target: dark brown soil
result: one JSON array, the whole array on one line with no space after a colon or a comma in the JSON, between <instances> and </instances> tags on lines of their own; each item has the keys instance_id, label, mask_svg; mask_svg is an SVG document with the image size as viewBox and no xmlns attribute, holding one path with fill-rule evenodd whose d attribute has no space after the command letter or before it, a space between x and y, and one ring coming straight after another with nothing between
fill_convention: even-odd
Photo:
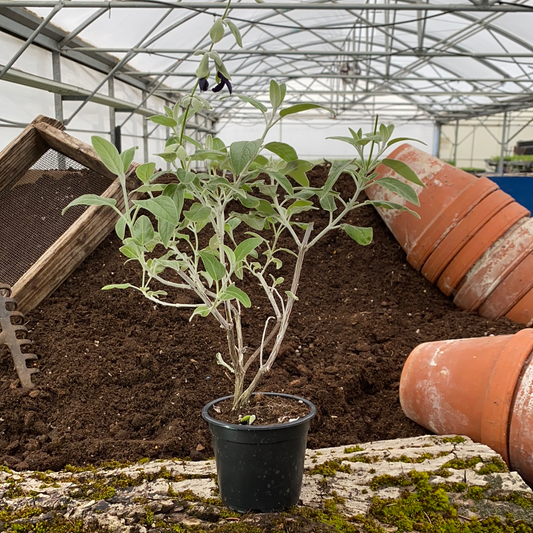
<instances>
[{"instance_id":1,"label":"dark brown soil","mask_svg":"<svg viewBox=\"0 0 533 533\"><path fill-rule=\"evenodd\" d=\"M7 349L0 353L0 463L16 469L60 469L68 463L78 465L149 458L188 457L200 459L213 456L207 425L200 415L202 407L211 400L231 393L230 383L215 360L215 353L225 351L225 339L213 320L198 318L189 323L189 313L155 306L135 291L100 291L103 285L134 280L138 269L119 254L117 237L111 235L53 295L26 317L34 352L40 356L40 373L32 377L40 392L36 397L16 387L16 375ZM413 348L423 341L513 333L523 327L506 320L491 321L457 309L452 302L406 263L405 255L372 207L359 209L351 218L351 223L376 228L373 244L362 248L344 234L330 234L308 254L286 342L270 376L260 389L265 391L288 392L314 401L319 412L310 427L309 446L315 448L421 435L428 432L405 417L399 404L398 389L402 365ZM245 335L251 345L256 345L267 310L258 302L244 320Z\"/></svg>"}]
</instances>

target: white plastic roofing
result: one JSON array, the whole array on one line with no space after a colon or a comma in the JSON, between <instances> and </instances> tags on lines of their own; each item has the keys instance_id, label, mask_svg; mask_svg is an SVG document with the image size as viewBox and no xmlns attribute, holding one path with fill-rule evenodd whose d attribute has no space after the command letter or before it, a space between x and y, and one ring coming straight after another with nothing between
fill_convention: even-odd
<instances>
[{"instance_id":1,"label":"white plastic roofing","mask_svg":"<svg viewBox=\"0 0 533 533\"><path fill-rule=\"evenodd\" d=\"M243 49L229 33L216 46L232 76L234 91L266 101L270 78L287 83L288 102L317 101L335 109L338 121L370 120L378 113L383 120L405 120L440 124L533 107L533 0L504 1L478 0L385 1L270 1L232 0L230 17L243 35ZM192 88L199 57L192 55L197 48L207 48L210 43L208 33L214 19L222 14L227 1L101 0L0 0L0 97L3 93L2 80L61 94L65 123L73 125L91 105L102 104L124 113L147 116L163 102L175 100ZM218 103L214 115L208 118L224 124L228 117L253 119L256 110L233 97ZM26 60L33 46L47 50L61 63L59 68ZM114 101L108 99L110 79L115 84ZM315 113L308 120L326 119ZM56 85L44 83L43 79L54 80ZM128 94L139 90L142 97ZM83 74L75 66L84 65ZM208 91L210 98L220 97Z\"/></svg>"}]
</instances>

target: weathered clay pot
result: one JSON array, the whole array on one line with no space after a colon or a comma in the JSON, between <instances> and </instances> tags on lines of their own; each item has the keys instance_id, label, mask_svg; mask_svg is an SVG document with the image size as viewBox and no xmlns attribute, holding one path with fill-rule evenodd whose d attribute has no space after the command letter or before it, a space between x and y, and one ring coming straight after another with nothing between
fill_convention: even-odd
<instances>
[{"instance_id":1,"label":"weathered clay pot","mask_svg":"<svg viewBox=\"0 0 533 533\"><path fill-rule=\"evenodd\" d=\"M471 209L441 241L422 267L422 274L432 283L436 282L439 276L457 254L478 232L486 223L496 216L509 204L513 202L512 197L500 190L496 190L489 195Z\"/></svg>"},{"instance_id":2,"label":"weathered clay pot","mask_svg":"<svg viewBox=\"0 0 533 533\"><path fill-rule=\"evenodd\" d=\"M408 212L378 208L379 213L399 243L406 252L408 261L416 268L420 268L425 259L447 232L477 203L492 191L497 190L495 184L486 179L479 179L424 152L408 144L402 144L387 157L403 162L411 168L426 188L410 184L416 191L419 196L420 206L415 206L402 199L396 194L376 185L366 189L367 196L374 200L388 200L408 207L420 215L420 220ZM392 176L404 181L400 176L384 165L380 165L377 169L378 177Z\"/></svg>"},{"instance_id":3,"label":"weathered clay pot","mask_svg":"<svg viewBox=\"0 0 533 533\"><path fill-rule=\"evenodd\" d=\"M470 311L477 311L482 304L490 295L514 270L533 250L533 219L529 218L522 219L506 233L491 247L487 251L465 277L455 293L454 302L458 307Z\"/></svg>"},{"instance_id":4,"label":"weathered clay pot","mask_svg":"<svg viewBox=\"0 0 533 533\"><path fill-rule=\"evenodd\" d=\"M497 213L484 225L477 232L473 238L469 239L466 243L450 262L444 270L437 281L437 285L443 293L449 296L460 283L474 265L491 246L521 219L529 216L529 211L518 203L513 201Z\"/></svg>"},{"instance_id":5,"label":"weathered clay pot","mask_svg":"<svg viewBox=\"0 0 533 533\"><path fill-rule=\"evenodd\" d=\"M533 365L531 365L533 345L533 329L525 329L513 335L496 336L425 343L416 347L407 359L402 373L400 385L400 401L405 414L414 421L436 433L465 435L490 447L500 454L512 469L516 469L528 483L533 484Z\"/></svg>"}]
</instances>

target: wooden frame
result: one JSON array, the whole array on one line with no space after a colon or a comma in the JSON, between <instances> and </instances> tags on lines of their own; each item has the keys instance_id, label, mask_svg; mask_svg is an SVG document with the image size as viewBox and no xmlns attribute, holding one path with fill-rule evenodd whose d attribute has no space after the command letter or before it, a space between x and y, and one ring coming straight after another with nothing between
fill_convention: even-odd
<instances>
[{"instance_id":1,"label":"wooden frame","mask_svg":"<svg viewBox=\"0 0 533 533\"><path fill-rule=\"evenodd\" d=\"M118 216L115 211L104 206L90 206L41 256L12 287L12 296L17 300L19 312L26 313L33 309L65 280L102 241L114 227ZM116 198L119 210L125 205L119 181L101 162L93 148L63 131L64 127L60 122L40 115L24 129L22 133L0 153L0 191L15 184L46 151L51 148L109 179L110 185L101 195L105 197ZM133 162L126 177L131 180L132 189L136 181L135 172L137 164Z\"/></svg>"}]
</instances>

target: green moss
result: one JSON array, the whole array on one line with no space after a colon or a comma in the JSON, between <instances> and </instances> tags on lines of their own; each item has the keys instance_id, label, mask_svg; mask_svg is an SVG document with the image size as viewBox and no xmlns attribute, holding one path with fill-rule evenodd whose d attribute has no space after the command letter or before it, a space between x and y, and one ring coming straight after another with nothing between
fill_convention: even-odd
<instances>
[{"instance_id":1,"label":"green moss","mask_svg":"<svg viewBox=\"0 0 533 533\"><path fill-rule=\"evenodd\" d=\"M415 531L425 533L533 533L532 527L521 520L515 520L510 516L504 521L497 517L491 517L483 519L473 518L466 521L458 515L457 508L450 500L446 489L442 486L435 486L429 483L430 473L421 473L412 471L406 476L397 476L400 485L409 483L414 486L412 490L404 490L400 498L396 499L382 499L374 496L367 518L375 519L379 523L397 528L398 533ZM470 487L466 494L474 499L478 498L484 490L477 487Z\"/></svg>"},{"instance_id":2,"label":"green moss","mask_svg":"<svg viewBox=\"0 0 533 533\"><path fill-rule=\"evenodd\" d=\"M460 444L466 442L466 438L465 438L461 436L456 436L452 437L444 437L440 440L444 443L449 443Z\"/></svg>"},{"instance_id":3,"label":"green moss","mask_svg":"<svg viewBox=\"0 0 533 533\"><path fill-rule=\"evenodd\" d=\"M529 509L533 508L533 497L530 495L521 494L516 492L510 492L512 493L497 495L492 495L487 499L494 501L504 501L513 503L525 509Z\"/></svg>"},{"instance_id":4,"label":"green moss","mask_svg":"<svg viewBox=\"0 0 533 533\"><path fill-rule=\"evenodd\" d=\"M144 464L149 462L151 460L148 458L141 458L138 462L138 464Z\"/></svg>"},{"instance_id":5,"label":"green moss","mask_svg":"<svg viewBox=\"0 0 533 533\"><path fill-rule=\"evenodd\" d=\"M363 463L370 464L378 462L380 459L379 457L375 457L364 455L356 455L358 456L353 456L344 458L343 460L345 461Z\"/></svg>"},{"instance_id":6,"label":"green moss","mask_svg":"<svg viewBox=\"0 0 533 533\"><path fill-rule=\"evenodd\" d=\"M505 462L498 457L492 457L490 461L482 466L477 472L477 473L481 475L485 475L493 473L504 473L509 471Z\"/></svg>"},{"instance_id":7,"label":"green moss","mask_svg":"<svg viewBox=\"0 0 533 533\"><path fill-rule=\"evenodd\" d=\"M468 498L476 501L480 501L484 496L484 495L486 488L484 487L473 486L468 488L466 496Z\"/></svg>"},{"instance_id":8,"label":"green moss","mask_svg":"<svg viewBox=\"0 0 533 533\"><path fill-rule=\"evenodd\" d=\"M342 464L342 460L338 459L334 459L325 462L322 464L312 468L310 471L310 475L314 475L319 474L326 477L334 476L337 472L352 473L351 466Z\"/></svg>"},{"instance_id":9,"label":"green moss","mask_svg":"<svg viewBox=\"0 0 533 533\"><path fill-rule=\"evenodd\" d=\"M417 457L409 457L404 454L398 457L392 458L387 458L387 461L393 462L416 463L422 463L427 460L435 458L435 455L430 453L424 453Z\"/></svg>"},{"instance_id":10,"label":"green moss","mask_svg":"<svg viewBox=\"0 0 533 533\"><path fill-rule=\"evenodd\" d=\"M347 454L353 453L356 452L364 451L364 448L361 447L357 445L355 446L347 447L344 449L344 453Z\"/></svg>"},{"instance_id":11,"label":"green moss","mask_svg":"<svg viewBox=\"0 0 533 533\"><path fill-rule=\"evenodd\" d=\"M14 472L6 466L4 465L0 465L0 471L6 472L10 474L11 474Z\"/></svg>"}]
</instances>

